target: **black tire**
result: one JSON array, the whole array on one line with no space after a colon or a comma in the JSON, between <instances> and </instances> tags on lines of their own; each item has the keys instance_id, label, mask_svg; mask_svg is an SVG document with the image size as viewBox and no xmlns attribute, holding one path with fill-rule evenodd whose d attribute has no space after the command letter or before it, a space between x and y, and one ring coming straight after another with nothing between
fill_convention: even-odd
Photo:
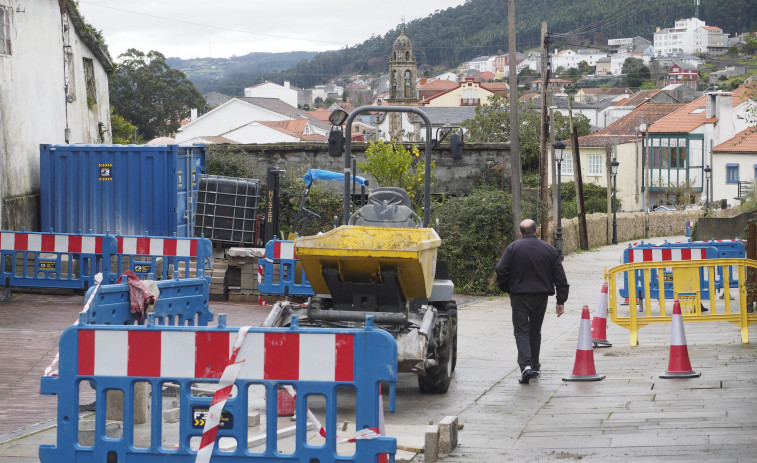
<instances>
[{"instance_id":1,"label":"black tire","mask_svg":"<svg viewBox=\"0 0 757 463\"><path fill-rule=\"evenodd\" d=\"M453 358L456 354L456 338L454 335L454 327L451 317L441 317L440 322L447 325L438 329L445 329L444 343L436 349L436 355L437 365L426 369L425 374L418 376L418 382L420 391L426 393L444 393L448 390L451 380L453 368Z\"/></svg>"}]
</instances>

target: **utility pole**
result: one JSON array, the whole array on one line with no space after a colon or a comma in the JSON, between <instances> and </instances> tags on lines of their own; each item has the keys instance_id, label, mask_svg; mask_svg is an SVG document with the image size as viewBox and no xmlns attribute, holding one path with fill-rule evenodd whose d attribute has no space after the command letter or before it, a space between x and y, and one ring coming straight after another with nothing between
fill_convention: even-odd
<instances>
[{"instance_id":1,"label":"utility pole","mask_svg":"<svg viewBox=\"0 0 757 463\"><path fill-rule=\"evenodd\" d=\"M549 241L549 234L548 229L549 219L548 170L548 164L549 158L547 148L549 125L547 110L548 107L547 102L548 87L550 72L549 45L549 38L546 22L542 22L541 29L542 59L542 77L541 102L540 165L540 202L542 206L540 210L541 236L542 240Z\"/></svg>"},{"instance_id":2,"label":"utility pole","mask_svg":"<svg viewBox=\"0 0 757 463\"><path fill-rule=\"evenodd\" d=\"M583 182L581 166L580 149L578 141L577 128L573 126L572 103L572 93L567 96L568 107L569 129L571 134L572 146L571 154L572 152L574 171L574 183L576 198L579 238L579 247L583 250L588 250L588 237L583 190Z\"/></svg>"},{"instance_id":3,"label":"utility pole","mask_svg":"<svg viewBox=\"0 0 757 463\"><path fill-rule=\"evenodd\" d=\"M511 187L513 229L513 242L519 238L519 230L522 214L522 192L521 169L521 160L519 142L518 103L516 63L516 41L515 18L515 0L508 0L508 40L509 82L510 90L509 94L510 124L510 155L511 173L510 177Z\"/></svg>"}]
</instances>

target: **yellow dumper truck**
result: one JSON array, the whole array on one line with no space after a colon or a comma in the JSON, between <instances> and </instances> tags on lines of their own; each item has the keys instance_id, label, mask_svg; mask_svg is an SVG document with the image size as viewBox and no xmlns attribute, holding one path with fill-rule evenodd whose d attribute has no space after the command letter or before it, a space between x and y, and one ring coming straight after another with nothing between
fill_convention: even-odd
<instances>
[{"instance_id":1,"label":"yellow dumper truck","mask_svg":"<svg viewBox=\"0 0 757 463\"><path fill-rule=\"evenodd\" d=\"M420 391L438 393L447 391L456 362L457 340L457 305L453 299L454 285L448 278L446 265L437 258L441 241L436 231L428 226L430 206L431 125L427 115L421 109L410 107L365 106L357 109L349 116L336 112L332 116L331 152L341 156L341 140L344 140L345 172L345 211L343 225L323 234L295 238L295 252L316 294L304 306L285 301L276 303L266 321L267 326L283 326L288 324L292 314L299 314L300 326L351 327L363 325L367 316L372 316L376 326L392 334L398 342L398 371L417 373ZM359 114L366 111L397 112L413 112L426 122L426 174L423 219L413 211L407 192L399 188L379 187L370 192L367 203L354 212L350 210L350 194L351 122ZM461 153L461 141L454 133L450 143L454 153ZM345 135L337 128L346 121Z\"/></svg>"}]
</instances>

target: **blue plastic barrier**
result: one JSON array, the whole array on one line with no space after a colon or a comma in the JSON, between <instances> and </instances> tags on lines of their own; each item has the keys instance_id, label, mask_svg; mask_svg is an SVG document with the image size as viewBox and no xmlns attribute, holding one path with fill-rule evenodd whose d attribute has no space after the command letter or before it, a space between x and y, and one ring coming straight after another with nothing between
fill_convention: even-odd
<instances>
[{"instance_id":1,"label":"blue plastic barrier","mask_svg":"<svg viewBox=\"0 0 757 463\"><path fill-rule=\"evenodd\" d=\"M198 326L207 326L213 319L213 314L209 307L209 284L206 278L198 278L162 280L156 282L160 294L153 308L155 320L159 325ZM146 319L141 320L138 314L131 313L129 306L129 288L125 278L122 283L108 285L104 284L99 287L90 307L80 318L80 323L104 325L125 325L144 324ZM92 287L85 296L86 301L96 288Z\"/></svg>"},{"instance_id":2,"label":"blue plastic barrier","mask_svg":"<svg viewBox=\"0 0 757 463\"><path fill-rule=\"evenodd\" d=\"M60 338L60 376L41 378L41 394L58 396L57 446L43 445L38 449L41 463L114 462L158 463L167 461L193 463L197 453L190 445L202 436L202 429L195 427L198 410L208 410L212 398L193 394L191 388L197 381L217 383L226 366L239 328L225 327L225 316L220 315L218 327L156 326L151 316L146 326L101 326L81 324L67 328ZM397 349L395 340L385 331L373 328L373 317L368 317L365 329L300 329L298 319L294 316L291 328L250 328L236 360L244 360L234 384L236 392L225 404L216 439L231 438L236 440L236 448L222 450L216 444L211 461L232 463L288 461L307 462L376 462L379 454L387 454L393 463L397 439L382 436L356 441L354 455L340 455L336 449L337 388L344 385L355 389L355 429L376 428L379 424L379 394L381 382L390 384L390 411L393 407L397 373ZM290 385L296 389L296 415L295 448L292 453L279 453L277 446L277 400L266 400L265 450L254 454L248 447L248 392L251 385L264 386L267 397L276 397L279 386ZM135 385L139 382L150 383L149 441L135 445ZM94 439L82 444L79 427L80 384L93 386L96 397ZM306 412L308 396L325 398L325 445L313 445L308 441ZM178 384L179 422L170 430L172 437L164 435L162 390L166 382ZM106 436L107 409L108 397L113 393L123 397L123 431L119 437ZM175 439L178 445L167 444L165 439Z\"/></svg>"},{"instance_id":3,"label":"blue plastic barrier","mask_svg":"<svg viewBox=\"0 0 757 463\"><path fill-rule=\"evenodd\" d=\"M159 280L175 278L184 278L193 276L204 277L206 268L212 268L212 242L205 238L181 238L126 236L119 236L117 238L117 246L110 270L112 275L120 275L127 270L131 270L142 278L154 277ZM112 278L111 283L117 280ZM210 280L209 274L206 278Z\"/></svg>"},{"instance_id":4,"label":"blue plastic barrier","mask_svg":"<svg viewBox=\"0 0 757 463\"><path fill-rule=\"evenodd\" d=\"M262 280L258 285L258 291L262 294L270 294L312 296L314 292L302 266L296 257L294 244L293 240L280 240L275 237L266 244L265 251L265 257L258 259L258 264L262 271ZM277 279L274 270L274 266L278 263L279 273Z\"/></svg>"},{"instance_id":5,"label":"blue plastic barrier","mask_svg":"<svg viewBox=\"0 0 757 463\"><path fill-rule=\"evenodd\" d=\"M116 238L111 235L70 234L6 231L1 231L0 236L0 256L2 260L0 276L5 287L34 287L80 289L85 289L95 284L94 276L101 271L105 279L110 279L109 266L102 263L111 261L112 252L116 250Z\"/></svg>"},{"instance_id":6,"label":"blue plastic barrier","mask_svg":"<svg viewBox=\"0 0 757 463\"><path fill-rule=\"evenodd\" d=\"M685 237L691 237L692 230L694 225L694 221L690 220L687 220L685 223Z\"/></svg>"},{"instance_id":7,"label":"blue plastic barrier","mask_svg":"<svg viewBox=\"0 0 757 463\"><path fill-rule=\"evenodd\" d=\"M744 258L746 254L744 245L739 241L702 241L658 244L642 243L635 245L630 245L623 253L623 263L655 261L653 262L725 258ZM657 275L657 271L653 269L650 273L650 296L654 299L659 298L659 285ZM709 277L704 270L700 269L701 298L709 298ZM644 285L642 271L636 270L636 298L644 298ZM673 289L672 272L665 272L666 278L664 285L666 298L672 298L674 293ZM722 290L725 286L723 280L723 268L716 268L714 286L716 290ZM628 287L628 274L624 271L624 281L620 291L621 297L626 298L630 297ZM737 287L738 283L734 272L729 272L729 287Z\"/></svg>"}]
</instances>

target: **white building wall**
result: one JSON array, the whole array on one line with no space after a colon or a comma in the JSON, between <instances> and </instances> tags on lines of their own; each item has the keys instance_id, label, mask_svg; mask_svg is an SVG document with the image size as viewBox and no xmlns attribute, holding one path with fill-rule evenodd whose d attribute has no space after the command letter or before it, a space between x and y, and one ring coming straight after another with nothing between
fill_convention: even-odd
<instances>
[{"instance_id":1,"label":"white building wall","mask_svg":"<svg viewBox=\"0 0 757 463\"><path fill-rule=\"evenodd\" d=\"M627 58L636 58L642 60L643 64L648 66L651 62L651 58L649 55L641 53L617 53L610 56L611 61L610 72L613 75L618 75L622 74L622 70L623 64Z\"/></svg>"},{"instance_id":2,"label":"white building wall","mask_svg":"<svg viewBox=\"0 0 757 463\"><path fill-rule=\"evenodd\" d=\"M218 136L256 120L273 121L288 120L289 118L280 114L262 109L237 99L233 99L228 102L209 112L182 128L176 135L177 144L193 138L207 136Z\"/></svg>"},{"instance_id":3,"label":"white building wall","mask_svg":"<svg viewBox=\"0 0 757 463\"><path fill-rule=\"evenodd\" d=\"M296 108L298 108L297 91L290 88L289 82L285 82L284 86L279 85L271 82L266 82L257 86L245 88L244 93L245 97L276 98Z\"/></svg>"},{"instance_id":4,"label":"white building wall","mask_svg":"<svg viewBox=\"0 0 757 463\"><path fill-rule=\"evenodd\" d=\"M108 85L107 76L101 64L81 40L66 15L66 23L70 33L70 53L64 54L62 23L59 2L55 0L37 0L31 4L20 0L5 0L1 3L10 11L12 55L0 57L0 151L0 193L3 199L24 195L38 194L40 186L39 168L40 144L99 143L98 123L102 123L104 142L111 143ZM82 59L93 58L97 104L88 108ZM67 57L69 65L71 103L66 103L64 64ZM5 219L6 213L0 200L0 213ZM29 230L35 228L36 224L28 223Z\"/></svg>"}]
</instances>

